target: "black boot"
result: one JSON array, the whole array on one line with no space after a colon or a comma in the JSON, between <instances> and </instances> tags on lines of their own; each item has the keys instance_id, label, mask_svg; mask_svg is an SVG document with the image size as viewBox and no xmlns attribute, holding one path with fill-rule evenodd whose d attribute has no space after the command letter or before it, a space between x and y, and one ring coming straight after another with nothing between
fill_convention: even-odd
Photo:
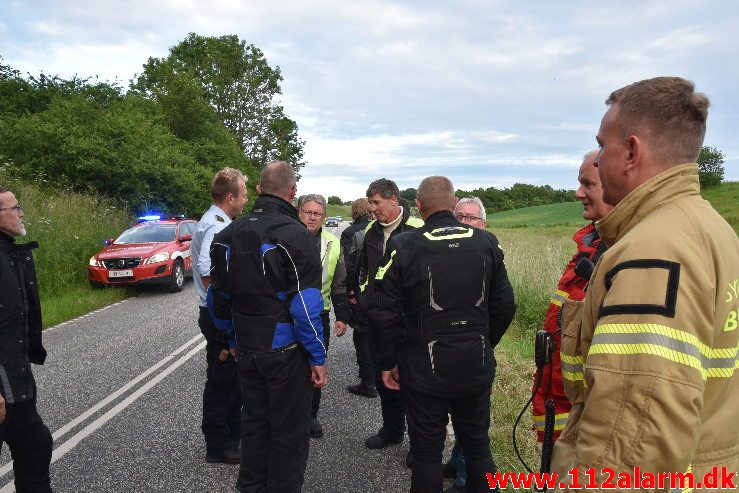
<instances>
[{"instance_id":1,"label":"black boot","mask_svg":"<svg viewBox=\"0 0 739 493\"><path fill-rule=\"evenodd\" d=\"M369 398L378 398L378 393L374 384L374 382L364 380L356 385L348 386L347 389L350 393L361 396Z\"/></svg>"},{"instance_id":2,"label":"black boot","mask_svg":"<svg viewBox=\"0 0 739 493\"><path fill-rule=\"evenodd\" d=\"M323 438L324 432L322 426L320 422L317 417L311 417L310 424L310 438Z\"/></svg>"}]
</instances>

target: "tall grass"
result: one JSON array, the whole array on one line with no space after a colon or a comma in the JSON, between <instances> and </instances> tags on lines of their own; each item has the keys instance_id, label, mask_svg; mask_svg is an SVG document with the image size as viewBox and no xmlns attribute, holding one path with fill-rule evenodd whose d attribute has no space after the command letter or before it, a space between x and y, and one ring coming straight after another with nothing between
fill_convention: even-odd
<instances>
[{"instance_id":1,"label":"tall grass","mask_svg":"<svg viewBox=\"0 0 739 493\"><path fill-rule=\"evenodd\" d=\"M535 367L533 358L534 338L536 331L542 328L543 320L552 293L567 262L576 249L571 237L576 228L556 227L500 230L494 231L505 252L505 264L516 296L517 312L512 324L496 350L497 368L493 391L491 437L494 456L500 471L522 471L523 467L516 456L512 443L513 424L531 393ZM517 442L524 458L530 467L537 471L539 462L531 415L528 409L522 417L517 434Z\"/></svg>"},{"instance_id":2,"label":"tall grass","mask_svg":"<svg viewBox=\"0 0 739 493\"><path fill-rule=\"evenodd\" d=\"M115 203L100 197L68 191L55 191L45 183L34 184L16 179L9 165L0 166L0 184L10 189L24 208L27 236L16 240L22 242L36 240L40 245L34 254L42 305L42 314L45 328L132 295L128 290L108 290L93 292L88 284L86 271L89 258L102 247L101 239L116 237L130 224L131 218L128 212Z\"/></svg>"}]
</instances>

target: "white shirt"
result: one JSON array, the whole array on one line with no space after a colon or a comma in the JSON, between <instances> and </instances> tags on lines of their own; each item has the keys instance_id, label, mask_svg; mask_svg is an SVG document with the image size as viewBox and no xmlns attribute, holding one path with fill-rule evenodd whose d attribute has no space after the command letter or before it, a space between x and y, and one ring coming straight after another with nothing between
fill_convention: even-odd
<instances>
[{"instance_id":1,"label":"white shirt","mask_svg":"<svg viewBox=\"0 0 739 493\"><path fill-rule=\"evenodd\" d=\"M210 251L211 244L214 236L232 222L228 215L221 209L213 203L208 211L204 213L197 225L196 231L193 237L191 247L193 278L196 290L199 297L199 305L202 307L206 306L206 291L201 278L210 275L211 268Z\"/></svg>"}]
</instances>

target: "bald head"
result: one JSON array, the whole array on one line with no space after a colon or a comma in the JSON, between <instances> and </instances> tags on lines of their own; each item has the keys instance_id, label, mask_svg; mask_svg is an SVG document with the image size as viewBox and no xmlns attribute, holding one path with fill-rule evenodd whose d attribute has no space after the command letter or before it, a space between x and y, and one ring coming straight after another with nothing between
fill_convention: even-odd
<instances>
[{"instance_id":1,"label":"bald head","mask_svg":"<svg viewBox=\"0 0 739 493\"><path fill-rule=\"evenodd\" d=\"M282 161L272 161L262 170L258 187L259 194L271 194L283 198L289 202L293 200L296 192L296 176L293 168L289 163Z\"/></svg>"},{"instance_id":2,"label":"bald head","mask_svg":"<svg viewBox=\"0 0 739 493\"><path fill-rule=\"evenodd\" d=\"M443 211L453 211L456 204L456 199L454 195L454 188L452 182L447 178L443 176L432 176L424 179L420 184L417 191L417 197L416 201L420 212L424 219L436 212Z\"/></svg>"}]
</instances>

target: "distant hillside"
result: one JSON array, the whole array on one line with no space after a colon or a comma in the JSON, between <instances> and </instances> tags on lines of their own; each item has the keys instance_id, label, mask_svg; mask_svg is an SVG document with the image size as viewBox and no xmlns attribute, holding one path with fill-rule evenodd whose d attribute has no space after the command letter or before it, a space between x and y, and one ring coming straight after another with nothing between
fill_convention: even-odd
<instances>
[{"instance_id":1,"label":"distant hillside","mask_svg":"<svg viewBox=\"0 0 739 493\"><path fill-rule=\"evenodd\" d=\"M338 205L328 204L326 213L327 217L330 216L341 216L345 219L351 220L351 210L350 206Z\"/></svg>"},{"instance_id":2,"label":"distant hillside","mask_svg":"<svg viewBox=\"0 0 739 493\"><path fill-rule=\"evenodd\" d=\"M522 227L543 226L570 225L577 227L586 223L582 218L582 204L578 201L543 205L510 210L487 215L489 227L494 230L498 228L515 228Z\"/></svg>"},{"instance_id":3,"label":"distant hillside","mask_svg":"<svg viewBox=\"0 0 739 493\"><path fill-rule=\"evenodd\" d=\"M488 224L491 229L566 225L576 227L586 224L582 217L582 207L579 201L529 207L488 214ZM726 182L716 187L710 188L702 192L703 197L710 202L715 209L729 222L736 232L739 232L739 182Z\"/></svg>"},{"instance_id":4,"label":"distant hillside","mask_svg":"<svg viewBox=\"0 0 739 493\"><path fill-rule=\"evenodd\" d=\"M707 189L702 194L705 199L709 201L712 205L729 223L739 235L739 182L723 182L720 186Z\"/></svg>"}]
</instances>

